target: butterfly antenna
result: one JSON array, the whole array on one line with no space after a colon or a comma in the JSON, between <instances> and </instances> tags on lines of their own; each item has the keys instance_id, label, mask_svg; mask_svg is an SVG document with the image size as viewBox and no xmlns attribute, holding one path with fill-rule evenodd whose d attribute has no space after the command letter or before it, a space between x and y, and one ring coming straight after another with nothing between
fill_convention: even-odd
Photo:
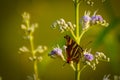
<instances>
[{"instance_id":1,"label":"butterfly antenna","mask_svg":"<svg viewBox=\"0 0 120 80\"><path fill-rule=\"evenodd\" d=\"M90 41L86 44L85 45L84 47L88 46L91 42L92 44L92 41Z\"/></svg>"},{"instance_id":2,"label":"butterfly antenna","mask_svg":"<svg viewBox=\"0 0 120 80\"><path fill-rule=\"evenodd\" d=\"M63 67L66 65L66 62L64 62Z\"/></svg>"}]
</instances>

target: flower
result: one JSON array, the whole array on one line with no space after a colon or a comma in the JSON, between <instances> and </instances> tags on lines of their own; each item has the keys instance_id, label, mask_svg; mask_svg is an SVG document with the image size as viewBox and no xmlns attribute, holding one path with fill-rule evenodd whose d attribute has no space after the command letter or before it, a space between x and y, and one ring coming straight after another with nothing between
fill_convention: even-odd
<instances>
[{"instance_id":1,"label":"flower","mask_svg":"<svg viewBox=\"0 0 120 80\"><path fill-rule=\"evenodd\" d=\"M83 58L82 59L83 63L86 63L84 64L89 65L94 71L96 68L96 63L94 61L95 58L94 57L91 53L91 49L90 48L87 52L87 49L86 49L83 54Z\"/></svg>"},{"instance_id":2,"label":"flower","mask_svg":"<svg viewBox=\"0 0 120 80\"><path fill-rule=\"evenodd\" d=\"M109 25L106 21L106 19L105 21L101 15L96 15L97 11L96 10L91 18L91 23L92 25L97 24L99 24L103 26L108 26Z\"/></svg>"},{"instance_id":3,"label":"flower","mask_svg":"<svg viewBox=\"0 0 120 80\"><path fill-rule=\"evenodd\" d=\"M26 12L25 11L22 15L23 18L25 22L29 21L30 17L30 14Z\"/></svg>"},{"instance_id":4,"label":"flower","mask_svg":"<svg viewBox=\"0 0 120 80\"><path fill-rule=\"evenodd\" d=\"M85 60L92 61L94 58L95 57L91 54L87 52L84 54L84 56Z\"/></svg>"},{"instance_id":5,"label":"flower","mask_svg":"<svg viewBox=\"0 0 120 80\"><path fill-rule=\"evenodd\" d=\"M60 57L63 61L64 59L64 55L63 57L62 50L58 47L54 48L53 49L48 55L52 57L53 58Z\"/></svg>"},{"instance_id":6,"label":"flower","mask_svg":"<svg viewBox=\"0 0 120 80\"><path fill-rule=\"evenodd\" d=\"M97 11L96 10L91 18L91 23L94 24L99 23L103 23L104 21L103 17L100 15L96 15Z\"/></svg>"},{"instance_id":7,"label":"flower","mask_svg":"<svg viewBox=\"0 0 120 80\"><path fill-rule=\"evenodd\" d=\"M51 55L57 54L59 57L62 53L62 50L59 48L55 48L51 51Z\"/></svg>"},{"instance_id":8,"label":"flower","mask_svg":"<svg viewBox=\"0 0 120 80\"><path fill-rule=\"evenodd\" d=\"M92 16L90 16L90 11L86 12L85 10L84 16L81 18L81 23L83 31L84 30L88 29L91 25L99 24L103 26L108 26L109 24L105 21L101 15L96 15L97 11L96 10Z\"/></svg>"},{"instance_id":9,"label":"flower","mask_svg":"<svg viewBox=\"0 0 120 80\"><path fill-rule=\"evenodd\" d=\"M91 17L92 21L92 23L95 23L96 21L103 22L103 19L101 15L95 15Z\"/></svg>"},{"instance_id":10,"label":"flower","mask_svg":"<svg viewBox=\"0 0 120 80\"><path fill-rule=\"evenodd\" d=\"M111 58L106 57L106 55L102 52L96 52L95 56L97 60L101 60L108 61L109 63L110 59Z\"/></svg>"},{"instance_id":11,"label":"flower","mask_svg":"<svg viewBox=\"0 0 120 80\"><path fill-rule=\"evenodd\" d=\"M85 11L84 15L81 20L82 25L83 29L83 30L88 28L90 25L91 17L90 16L90 12L89 11L87 12Z\"/></svg>"},{"instance_id":12,"label":"flower","mask_svg":"<svg viewBox=\"0 0 120 80\"><path fill-rule=\"evenodd\" d=\"M35 52L42 53L47 50L47 47L45 46L39 45L35 50Z\"/></svg>"},{"instance_id":13,"label":"flower","mask_svg":"<svg viewBox=\"0 0 120 80\"><path fill-rule=\"evenodd\" d=\"M26 46L22 46L24 47L19 48L19 53L24 52L24 53L31 52L29 50Z\"/></svg>"},{"instance_id":14,"label":"flower","mask_svg":"<svg viewBox=\"0 0 120 80\"><path fill-rule=\"evenodd\" d=\"M59 31L62 33L66 31L70 31L70 30L74 31L76 26L77 25L70 23L72 22L67 22L62 18L54 22L51 26L53 29L58 27Z\"/></svg>"},{"instance_id":15,"label":"flower","mask_svg":"<svg viewBox=\"0 0 120 80\"><path fill-rule=\"evenodd\" d=\"M83 21L87 23L88 21L89 23L91 19L90 15L90 12L87 12L86 14L86 11L83 17Z\"/></svg>"},{"instance_id":16,"label":"flower","mask_svg":"<svg viewBox=\"0 0 120 80\"><path fill-rule=\"evenodd\" d=\"M109 75L104 75L103 80L110 80L109 77L110 77L110 73Z\"/></svg>"}]
</instances>

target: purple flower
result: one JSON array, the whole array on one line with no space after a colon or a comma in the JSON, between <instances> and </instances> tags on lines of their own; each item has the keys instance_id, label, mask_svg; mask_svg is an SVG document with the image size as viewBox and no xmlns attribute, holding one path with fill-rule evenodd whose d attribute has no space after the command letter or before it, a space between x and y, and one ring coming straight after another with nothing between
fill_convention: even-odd
<instances>
[{"instance_id":1,"label":"purple flower","mask_svg":"<svg viewBox=\"0 0 120 80\"><path fill-rule=\"evenodd\" d=\"M95 24L97 21L102 22L104 21L101 15L93 15L91 18L92 24Z\"/></svg>"},{"instance_id":2,"label":"purple flower","mask_svg":"<svg viewBox=\"0 0 120 80\"><path fill-rule=\"evenodd\" d=\"M97 24L99 24L103 26L108 26L108 22L107 24L106 22L101 15L96 15L97 11L96 10L92 16L90 16L90 11L85 12L87 11L85 11L84 16L82 17L80 22L82 26L82 29L85 30L89 28L91 26Z\"/></svg>"},{"instance_id":3,"label":"purple flower","mask_svg":"<svg viewBox=\"0 0 120 80\"><path fill-rule=\"evenodd\" d=\"M91 19L89 15L84 15L83 17L83 21L86 23L90 21Z\"/></svg>"},{"instance_id":4,"label":"purple flower","mask_svg":"<svg viewBox=\"0 0 120 80\"><path fill-rule=\"evenodd\" d=\"M90 12L89 11L87 12L85 11L84 15L81 20L81 25L82 23L83 30L88 28L90 25L91 17L90 16Z\"/></svg>"},{"instance_id":5,"label":"purple flower","mask_svg":"<svg viewBox=\"0 0 120 80\"><path fill-rule=\"evenodd\" d=\"M91 19L89 10L87 13L85 10L84 16L82 18L82 22L85 23L89 23Z\"/></svg>"},{"instance_id":6,"label":"purple flower","mask_svg":"<svg viewBox=\"0 0 120 80\"><path fill-rule=\"evenodd\" d=\"M91 54L87 52L84 54L84 58L89 61L92 61L94 58L95 57Z\"/></svg>"},{"instance_id":7,"label":"purple flower","mask_svg":"<svg viewBox=\"0 0 120 80\"><path fill-rule=\"evenodd\" d=\"M61 49L57 47L58 48L54 48L49 54L49 56L54 57L59 56L60 57L64 56L62 54L62 50Z\"/></svg>"}]
</instances>

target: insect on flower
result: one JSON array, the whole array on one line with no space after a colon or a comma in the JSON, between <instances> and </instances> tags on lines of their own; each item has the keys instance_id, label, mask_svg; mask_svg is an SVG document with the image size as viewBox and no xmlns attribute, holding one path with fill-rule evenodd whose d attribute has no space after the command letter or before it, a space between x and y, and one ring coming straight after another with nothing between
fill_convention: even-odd
<instances>
[{"instance_id":1,"label":"insect on flower","mask_svg":"<svg viewBox=\"0 0 120 80\"><path fill-rule=\"evenodd\" d=\"M79 45L72 39L71 39L69 35L67 35L63 37L66 39L66 44L67 48L66 49L67 59L67 63L70 63L72 61L78 63L80 59L81 55L83 52L82 46L81 48L80 45Z\"/></svg>"}]
</instances>

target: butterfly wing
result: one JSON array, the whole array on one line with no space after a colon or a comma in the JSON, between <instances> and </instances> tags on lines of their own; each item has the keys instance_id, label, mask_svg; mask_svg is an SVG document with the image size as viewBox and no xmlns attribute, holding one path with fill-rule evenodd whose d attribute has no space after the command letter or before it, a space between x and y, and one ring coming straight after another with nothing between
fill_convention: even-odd
<instances>
[{"instance_id":1,"label":"butterfly wing","mask_svg":"<svg viewBox=\"0 0 120 80\"><path fill-rule=\"evenodd\" d=\"M83 51L83 50L74 40L69 37L71 36L66 35L64 38L66 39L66 43L67 49L66 47L67 59L67 63L70 63L68 62L73 61L78 63L81 56L81 54Z\"/></svg>"}]
</instances>

